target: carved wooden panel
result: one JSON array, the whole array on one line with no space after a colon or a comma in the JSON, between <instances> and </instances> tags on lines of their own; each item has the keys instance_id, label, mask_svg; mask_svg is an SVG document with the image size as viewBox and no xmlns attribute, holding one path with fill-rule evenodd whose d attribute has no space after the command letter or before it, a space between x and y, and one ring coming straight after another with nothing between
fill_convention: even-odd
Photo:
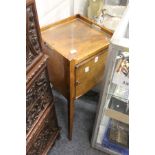
<instances>
[{"instance_id":1,"label":"carved wooden panel","mask_svg":"<svg viewBox=\"0 0 155 155\"><path fill-rule=\"evenodd\" d=\"M49 82L47 73L47 69L45 68L38 76L34 81L30 87L27 91L26 98L26 109L27 107L26 116L26 132L30 131L29 130L32 126L35 121L39 116L39 115L45 108L50 103L51 103L53 98Z\"/></svg>"},{"instance_id":2,"label":"carved wooden panel","mask_svg":"<svg viewBox=\"0 0 155 155\"><path fill-rule=\"evenodd\" d=\"M27 6L26 11L27 21L26 19L27 24L26 31L27 40L26 53L27 53L26 56L26 66L28 66L32 63L32 59L33 60L40 54L42 49L41 48L40 36L39 31L39 27L37 19L37 15L35 9L34 3L30 4L32 5Z\"/></svg>"},{"instance_id":3,"label":"carved wooden panel","mask_svg":"<svg viewBox=\"0 0 155 155\"><path fill-rule=\"evenodd\" d=\"M47 111L45 112L43 117L44 119L39 122L40 126L37 127L40 132L35 135L36 136L31 135L32 137L33 144L32 142L32 145L30 140L29 145L29 149L27 151L27 155L43 155L41 154L45 151L46 152L49 145L51 145L52 141L53 141L55 136L58 132L58 127L56 121L55 115L55 111L54 107L52 108L50 107L52 106L48 107Z\"/></svg>"},{"instance_id":4,"label":"carved wooden panel","mask_svg":"<svg viewBox=\"0 0 155 155\"><path fill-rule=\"evenodd\" d=\"M32 62L35 58L36 57L38 56L33 52L32 51L28 45L26 45L26 67L28 67Z\"/></svg>"}]
</instances>

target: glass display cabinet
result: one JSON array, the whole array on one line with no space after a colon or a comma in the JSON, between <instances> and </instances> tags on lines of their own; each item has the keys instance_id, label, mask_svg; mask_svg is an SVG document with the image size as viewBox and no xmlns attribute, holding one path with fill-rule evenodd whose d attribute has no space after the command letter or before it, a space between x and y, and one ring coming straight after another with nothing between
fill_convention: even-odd
<instances>
[{"instance_id":1,"label":"glass display cabinet","mask_svg":"<svg viewBox=\"0 0 155 155\"><path fill-rule=\"evenodd\" d=\"M129 41L129 23L128 12L129 8L128 7L122 19L111 40L109 48L109 53L105 73L106 73L103 80L99 103L97 110L97 114L95 122L95 125L92 138L92 147L100 150L112 155L129 155L129 97Z\"/></svg>"}]
</instances>

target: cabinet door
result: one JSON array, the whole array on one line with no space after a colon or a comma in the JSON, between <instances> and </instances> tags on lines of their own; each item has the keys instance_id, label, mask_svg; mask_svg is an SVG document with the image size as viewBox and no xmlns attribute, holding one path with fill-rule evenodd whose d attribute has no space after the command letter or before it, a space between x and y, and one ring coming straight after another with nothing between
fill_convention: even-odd
<instances>
[{"instance_id":1,"label":"cabinet door","mask_svg":"<svg viewBox=\"0 0 155 155\"><path fill-rule=\"evenodd\" d=\"M98 54L82 62L76 66L76 97L78 97L82 95L92 88L98 83L102 80L103 73L104 73L105 66L107 55L107 50L104 50Z\"/></svg>"}]
</instances>

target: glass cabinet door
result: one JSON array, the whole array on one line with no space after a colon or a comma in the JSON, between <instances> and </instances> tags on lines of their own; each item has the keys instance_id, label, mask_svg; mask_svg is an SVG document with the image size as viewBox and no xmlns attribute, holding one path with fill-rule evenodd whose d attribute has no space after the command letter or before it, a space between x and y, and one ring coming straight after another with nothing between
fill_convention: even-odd
<instances>
[{"instance_id":1,"label":"glass cabinet door","mask_svg":"<svg viewBox=\"0 0 155 155\"><path fill-rule=\"evenodd\" d=\"M109 48L109 52L104 77L103 81L103 85L101 91L99 104L97 109L95 125L92 138L92 147L98 149L107 153L111 155L129 155L129 37L128 33L129 29L129 22L128 7L120 23L119 27L118 27L113 35Z\"/></svg>"},{"instance_id":2,"label":"glass cabinet door","mask_svg":"<svg viewBox=\"0 0 155 155\"><path fill-rule=\"evenodd\" d=\"M104 149L109 150L109 151L114 153L115 154L128 155L129 139L129 109L129 98L128 100L129 92L129 54L127 51L123 52L119 51L115 59L115 60L112 73L109 80L108 90L107 90L105 103L104 104L103 111L99 125L97 137L97 144Z\"/></svg>"}]
</instances>

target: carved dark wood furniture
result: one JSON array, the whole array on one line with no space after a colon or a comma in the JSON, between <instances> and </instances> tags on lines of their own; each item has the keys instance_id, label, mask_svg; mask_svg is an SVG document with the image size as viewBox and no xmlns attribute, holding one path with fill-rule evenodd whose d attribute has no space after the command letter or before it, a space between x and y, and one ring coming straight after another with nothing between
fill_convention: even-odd
<instances>
[{"instance_id":1,"label":"carved dark wood furniture","mask_svg":"<svg viewBox=\"0 0 155 155\"><path fill-rule=\"evenodd\" d=\"M52 92L50 85L49 78L48 80L47 62L48 56L43 53L43 47L41 41L40 30L38 20L36 9L35 2L34 0L27 0L26 7L26 44L26 143L27 141L26 150L26 155L46 155L49 150L55 142L59 135L59 129L56 116Z\"/></svg>"},{"instance_id":2,"label":"carved dark wood furniture","mask_svg":"<svg viewBox=\"0 0 155 155\"><path fill-rule=\"evenodd\" d=\"M70 140L72 137L73 122L74 112L74 100L84 94L91 89L100 82L103 76L106 60L108 48L111 36L112 36L112 32L98 25L92 21L80 15L76 15L60 21L53 24L48 25L42 28L41 31L42 37L47 49L47 53L49 57L48 64L49 78L55 89L56 89L60 92L67 98L69 102L68 107L68 136Z\"/></svg>"}]
</instances>

